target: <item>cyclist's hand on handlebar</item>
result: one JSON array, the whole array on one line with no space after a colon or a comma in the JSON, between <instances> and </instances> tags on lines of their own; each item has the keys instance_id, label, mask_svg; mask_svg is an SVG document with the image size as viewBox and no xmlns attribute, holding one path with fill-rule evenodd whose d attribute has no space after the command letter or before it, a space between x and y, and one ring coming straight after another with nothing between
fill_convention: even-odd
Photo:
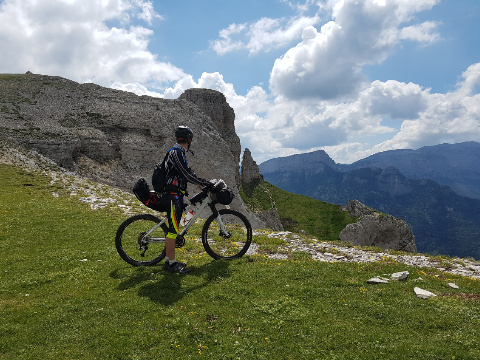
<instances>
[{"instance_id":1,"label":"cyclist's hand on handlebar","mask_svg":"<svg viewBox=\"0 0 480 360\"><path fill-rule=\"evenodd\" d=\"M221 179L213 179L209 181L212 186L212 188L217 189L221 189L225 187L226 187L226 183Z\"/></svg>"},{"instance_id":2,"label":"cyclist's hand on handlebar","mask_svg":"<svg viewBox=\"0 0 480 360\"><path fill-rule=\"evenodd\" d=\"M208 182L204 185L203 190L204 191L214 191L215 189L215 183L214 183L211 181L206 181Z\"/></svg>"}]
</instances>

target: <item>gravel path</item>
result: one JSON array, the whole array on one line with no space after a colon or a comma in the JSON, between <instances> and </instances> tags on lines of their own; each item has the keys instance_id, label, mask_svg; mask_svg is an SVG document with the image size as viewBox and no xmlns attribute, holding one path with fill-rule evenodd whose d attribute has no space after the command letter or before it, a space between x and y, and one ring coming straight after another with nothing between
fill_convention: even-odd
<instances>
[{"instance_id":1,"label":"gravel path","mask_svg":"<svg viewBox=\"0 0 480 360\"><path fill-rule=\"evenodd\" d=\"M283 259L289 258L286 253L295 252L304 252L309 254L314 260L325 262L345 262L366 263L388 261L402 263L413 266L434 268L449 273L459 275L476 279L480 279L480 262L469 259L435 257L431 257L420 254L408 254L402 253L401 255L391 254L387 252L378 252L365 250L358 247L337 245L331 242L325 242L314 239L312 240L305 240L302 236L289 232L276 232L257 231L253 234L264 235L285 240L285 245L279 246L279 253L268 255L272 258ZM255 252L254 248L251 253Z\"/></svg>"}]
</instances>

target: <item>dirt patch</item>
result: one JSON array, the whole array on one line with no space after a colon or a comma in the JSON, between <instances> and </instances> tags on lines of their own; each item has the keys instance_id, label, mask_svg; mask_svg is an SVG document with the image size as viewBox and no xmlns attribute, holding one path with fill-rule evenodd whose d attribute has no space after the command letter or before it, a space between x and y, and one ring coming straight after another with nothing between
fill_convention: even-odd
<instances>
[{"instance_id":1,"label":"dirt patch","mask_svg":"<svg viewBox=\"0 0 480 360\"><path fill-rule=\"evenodd\" d=\"M480 301L480 295L478 294L472 294L460 293L458 294L444 294L441 296L448 298L458 298L466 300L475 301Z\"/></svg>"}]
</instances>

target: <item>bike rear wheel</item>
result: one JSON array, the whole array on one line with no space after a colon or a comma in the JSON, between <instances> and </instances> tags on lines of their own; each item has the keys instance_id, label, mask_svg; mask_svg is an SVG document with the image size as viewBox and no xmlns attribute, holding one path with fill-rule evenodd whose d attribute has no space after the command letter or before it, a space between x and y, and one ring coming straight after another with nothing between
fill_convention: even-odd
<instances>
[{"instance_id":1,"label":"bike rear wheel","mask_svg":"<svg viewBox=\"0 0 480 360\"><path fill-rule=\"evenodd\" d=\"M226 232L222 232L219 225L218 217L212 214L205 222L202 232L202 242L205 250L209 255L215 259L234 259L243 256L249 248L252 240L252 231L250 223L244 215L235 210L223 209L218 212L224 225Z\"/></svg>"},{"instance_id":2,"label":"bike rear wheel","mask_svg":"<svg viewBox=\"0 0 480 360\"><path fill-rule=\"evenodd\" d=\"M160 222L160 219L150 214L142 214L130 217L121 224L117 231L115 241L117 251L123 260L134 266L144 266L155 265L165 257L165 242L150 242L155 238L165 238L168 230L167 226L165 223L146 237L146 233L151 230L154 226Z\"/></svg>"}]
</instances>

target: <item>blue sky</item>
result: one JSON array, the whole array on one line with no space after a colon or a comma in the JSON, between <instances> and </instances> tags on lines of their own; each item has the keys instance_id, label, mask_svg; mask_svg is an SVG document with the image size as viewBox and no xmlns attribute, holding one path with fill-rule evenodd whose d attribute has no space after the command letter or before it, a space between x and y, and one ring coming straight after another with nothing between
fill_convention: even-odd
<instances>
[{"instance_id":1,"label":"blue sky","mask_svg":"<svg viewBox=\"0 0 480 360\"><path fill-rule=\"evenodd\" d=\"M80 82L90 82L143 95L176 99L184 90L193 87L211 88L223 92L236 114L236 129L243 147L248 147L257 163L276 157L323 149L338 163L349 163L380 151L405 148L415 148L447 142L451 143L480 140L480 54L479 37L480 0L241 0L188 0L166 1L131 0L1 0L0 6L0 73L37 73L62 76Z\"/></svg>"}]
</instances>

